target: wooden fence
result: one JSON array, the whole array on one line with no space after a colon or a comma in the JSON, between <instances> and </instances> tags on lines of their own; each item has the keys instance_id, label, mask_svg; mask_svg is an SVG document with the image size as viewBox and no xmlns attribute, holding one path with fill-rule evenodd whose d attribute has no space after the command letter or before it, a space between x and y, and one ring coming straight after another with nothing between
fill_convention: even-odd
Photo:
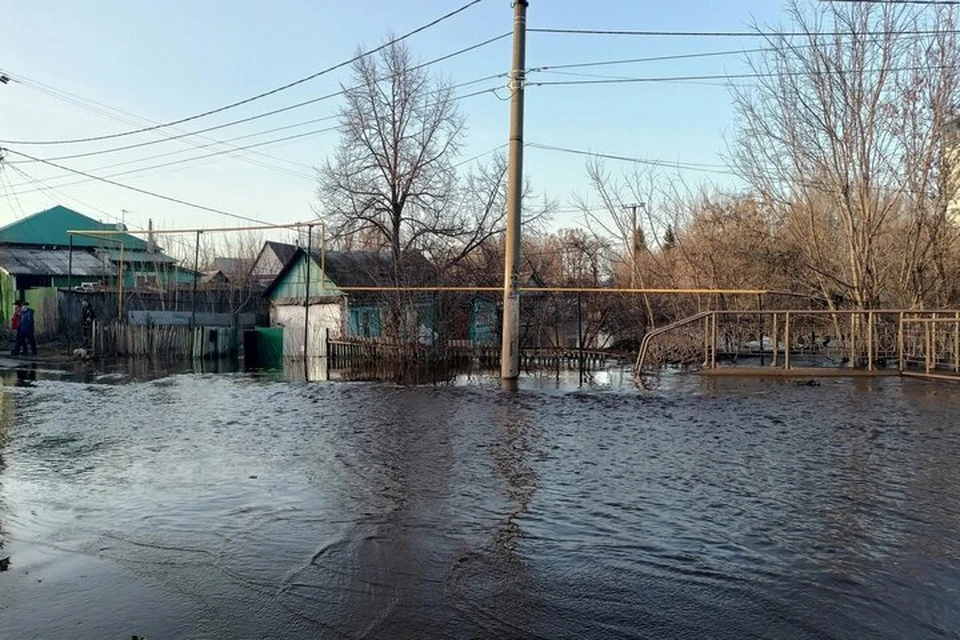
<instances>
[{"instance_id":1,"label":"wooden fence","mask_svg":"<svg viewBox=\"0 0 960 640\"><path fill-rule=\"evenodd\" d=\"M143 357L151 359L165 360L221 358L237 355L237 331L230 327L208 327L137 325L114 322L94 322L92 329L92 342L95 353L104 356Z\"/></svg>"},{"instance_id":2,"label":"wooden fence","mask_svg":"<svg viewBox=\"0 0 960 640\"><path fill-rule=\"evenodd\" d=\"M500 346L477 344L464 340L452 340L440 345L425 345L370 338L355 338L332 340L327 338L325 354L329 356L331 369L348 369L395 363L421 362L449 367L475 365L485 369L500 366ZM603 368L611 358L617 357L605 351L558 349L525 349L521 351L520 364L522 369L575 370L593 370Z\"/></svg>"}]
</instances>

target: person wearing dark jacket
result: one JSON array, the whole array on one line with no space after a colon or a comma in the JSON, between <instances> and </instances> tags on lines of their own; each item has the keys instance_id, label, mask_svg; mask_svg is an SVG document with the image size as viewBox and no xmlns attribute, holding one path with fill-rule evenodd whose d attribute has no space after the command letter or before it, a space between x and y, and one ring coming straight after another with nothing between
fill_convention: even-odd
<instances>
[{"instance_id":1,"label":"person wearing dark jacket","mask_svg":"<svg viewBox=\"0 0 960 640\"><path fill-rule=\"evenodd\" d=\"M21 301L17 300L14 304L14 310L11 318L10 327L12 331L14 341L15 341L19 331L19 327L22 310L22 306Z\"/></svg>"},{"instance_id":2,"label":"person wearing dark jacket","mask_svg":"<svg viewBox=\"0 0 960 640\"><path fill-rule=\"evenodd\" d=\"M12 355L16 356L20 354L21 350L25 350L25 346L29 346L33 355L37 355L37 349L34 331L34 318L33 311L29 306L29 302L22 302L22 310L20 315L15 344Z\"/></svg>"}]
</instances>

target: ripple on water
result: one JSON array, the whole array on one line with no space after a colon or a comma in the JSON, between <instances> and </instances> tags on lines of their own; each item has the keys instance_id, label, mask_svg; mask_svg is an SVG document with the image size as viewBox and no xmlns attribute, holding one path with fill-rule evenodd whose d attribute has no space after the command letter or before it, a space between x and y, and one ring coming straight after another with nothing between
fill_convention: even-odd
<instances>
[{"instance_id":1,"label":"ripple on water","mask_svg":"<svg viewBox=\"0 0 960 640\"><path fill-rule=\"evenodd\" d=\"M574 389L537 383L510 396L490 384L405 388L365 383L290 385L245 375L185 375L125 384L75 384L53 379L7 392L13 410L1 414L0 535L18 568L62 586L41 617L24 598L6 598L27 588L25 572L12 583L0 577L0 624L12 632L64 632L63 624L173 638L206 637L549 637L778 638L947 636L960 626L954 595L960 590L958 468L951 456L960 444L960 431L952 427L960 402L950 393L931 400L925 387L891 379L865 386L836 380L815 389L768 382L671 378L654 391L619 388ZM91 598L125 603L114 614L87 606ZM125 626L139 614L152 628Z\"/></svg>"}]
</instances>

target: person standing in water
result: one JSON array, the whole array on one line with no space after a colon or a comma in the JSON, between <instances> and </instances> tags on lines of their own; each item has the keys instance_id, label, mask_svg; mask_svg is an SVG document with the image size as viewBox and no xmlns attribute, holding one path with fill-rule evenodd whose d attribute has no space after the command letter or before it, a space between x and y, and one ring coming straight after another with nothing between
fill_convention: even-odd
<instances>
[{"instance_id":1,"label":"person standing in water","mask_svg":"<svg viewBox=\"0 0 960 640\"><path fill-rule=\"evenodd\" d=\"M15 342L19 332L20 319L22 311L22 307L21 303L18 299L14 304L14 310L11 319L11 328L14 338Z\"/></svg>"},{"instance_id":2,"label":"person standing in water","mask_svg":"<svg viewBox=\"0 0 960 640\"><path fill-rule=\"evenodd\" d=\"M37 349L34 331L34 318L33 311L30 307L28 302L24 301L21 307L15 345L13 350L12 355L17 356L27 346L29 346L33 356L37 356Z\"/></svg>"}]
</instances>

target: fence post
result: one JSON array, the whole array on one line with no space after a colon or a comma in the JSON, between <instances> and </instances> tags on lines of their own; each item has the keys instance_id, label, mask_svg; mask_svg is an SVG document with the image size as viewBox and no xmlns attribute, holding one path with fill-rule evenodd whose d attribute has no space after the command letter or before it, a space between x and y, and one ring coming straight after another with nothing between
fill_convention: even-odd
<instances>
[{"instance_id":1,"label":"fence post","mask_svg":"<svg viewBox=\"0 0 960 640\"><path fill-rule=\"evenodd\" d=\"M873 334L874 330L874 313L872 310L868 312L868 329L867 340L868 362L868 366L867 364L868 371L873 371L874 357L873 349L874 351L874 338Z\"/></svg>"},{"instance_id":2,"label":"fence post","mask_svg":"<svg viewBox=\"0 0 960 640\"><path fill-rule=\"evenodd\" d=\"M932 342L932 323L928 321L924 323L925 326L926 355L925 362L925 370L927 374L931 374Z\"/></svg>"},{"instance_id":3,"label":"fence post","mask_svg":"<svg viewBox=\"0 0 960 640\"><path fill-rule=\"evenodd\" d=\"M785 314L784 331L785 340L784 341L784 369L788 371L790 370L790 355L791 351L790 328L791 313L788 310Z\"/></svg>"},{"instance_id":4,"label":"fence post","mask_svg":"<svg viewBox=\"0 0 960 640\"><path fill-rule=\"evenodd\" d=\"M850 366L855 368L857 364L856 338L857 316L857 311L852 311L850 315Z\"/></svg>"},{"instance_id":5,"label":"fence post","mask_svg":"<svg viewBox=\"0 0 960 640\"><path fill-rule=\"evenodd\" d=\"M772 361L771 366L775 368L777 366L778 358L778 335L779 331L778 322L778 312L773 312L772 329Z\"/></svg>"},{"instance_id":6,"label":"fence post","mask_svg":"<svg viewBox=\"0 0 960 640\"><path fill-rule=\"evenodd\" d=\"M954 369L955 373L960 373L960 312L955 313L955 319L954 354L953 352L954 360Z\"/></svg>"},{"instance_id":7,"label":"fence post","mask_svg":"<svg viewBox=\"0 0 960 640\"><path fill-rule=\"evenodd\" d=\"M905 315L904 311L900 311L898 321L899 325L898 330L898 371L902 374L905 369Z\"/></svg>"},{"instance_id":8,"label":"fence post","mask_svg":"<svg viewBox=\"0 0 960 640\"><path fill-rule=\"evenodd\" d=\"M757 317L758 321L758 347L760 358L760 366L764 367L764 320L762 300L762 294L757 294L757 309L758 313Z\"/></svg>"},{"instance_id":9,"label":"fence post","mask_svg":"<svg viewBox=\"0 0 960 640\"><path fill-rule=\"evenodd\" d=\"M717 313L715 310L711 315L711 351L710 349L711 357L711 368L716 369L717 333Z\"/></svg>"},{"instance_id":10,"label":"fence post","mask_svg":"<svg viewBox=\"0 0 960 640\"><path fill-rule=\"evenodd\" d=\"M709 316L704 316L703 321L704 345L704 368L709 368L710 357L709 344L710 335L709 326Z\"/></svg>"}]
</instances>

